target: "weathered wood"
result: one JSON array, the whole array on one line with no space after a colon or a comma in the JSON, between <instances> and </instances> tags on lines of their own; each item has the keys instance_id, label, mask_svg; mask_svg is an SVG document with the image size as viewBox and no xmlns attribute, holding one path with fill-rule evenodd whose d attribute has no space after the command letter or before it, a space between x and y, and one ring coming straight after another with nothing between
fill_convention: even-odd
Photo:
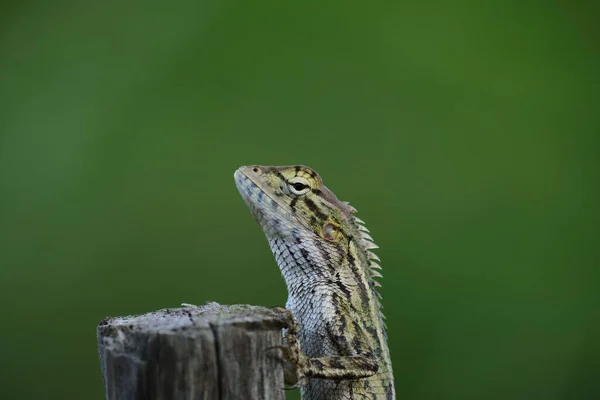
<instances>
[{"instance_id":1,"label":"weathered wood","mask_svg":"<svg viewBox=\"0 0 600 400\"><path fill-rule=\"evenodd\" d=\"M225 306L212 302L199 307L193 306L175 309L165 309L138 316L107 318L100 323L97 329L99 355L107 400L226 400L233 399L284 400L284 391L283 366L279 351L267 349L282 344L281 329L285 327L285 316L279 311L263 307L241 305Z\"/></svg>"}]
</instances>

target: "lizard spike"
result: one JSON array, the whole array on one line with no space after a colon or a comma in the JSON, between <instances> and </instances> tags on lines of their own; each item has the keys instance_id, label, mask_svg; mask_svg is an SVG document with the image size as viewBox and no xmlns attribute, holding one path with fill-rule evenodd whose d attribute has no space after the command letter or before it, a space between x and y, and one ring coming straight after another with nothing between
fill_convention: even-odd
<instances>
[{"instance_id":1,"label":"lizard spike","mask_svg":"<svg viewBox=\"0 0 600 400\"><path fill-rule=\"evenodd\" d=\"M364 249L368 250L372 249L376 249L380 247L375 244L375 243L364 240L362 242Z\"/></svg>"},{"instance_id":2,"label":"lizard spike","mask_svg":"<svg viewBox=\"0 0 600 400\"><path fill-rule=\"evenodd\" d=\"M367 233L365 232L360 232L361 237L364 239L368 240L372 242L374 242L373 238Z\"/></svg>"},{"instance_id":3,"label":"lizard spike","mask_svg":"<svg viewBox=\"0 0 600 400\"><path fill-rule=\"evenodd\" d=\"M370 259L378 261L381 261L379 257L374 253L370 251L367 251L367 257Z\"/></svg>"},{"instance_id":4,"label":"lizard spike","mask_svg":"<svg viewBox=\"0 0 600 400\"><path fill-rule=\"evenodd\" d=\"M358 227L359 231L366 232L370 232L368 228L365 227L367 226L361 225L359 223Z\"/></svg>"},{"instance_id":5,"label":"lizard spike","mask_svg":"<svg viewBox=\"0 0 600 400\"><path fill-rule=\"evenodd\" d=\"M382 287L381 283L377 281L373 280L372 282L375 287Z\"/></svg>"},{"instance_id":6,"label":"lizard spike","mask_svg":"<svg viewBox=\"0 0 600 400\"><path fill-rule=\"evenodd\" d=\"M365 222L359 218L355 216L354 219L357 223L362 224L363 224L364 226Z\"/></svg>"},{"instance_id":7,"label":"lizard spike","mask_svg":"<svg viewBox=\"0 0 600 400\"><path fill-rule=\"evenodd\" d=\"M382 270L382 268L378 263L371 261L370 260L370 265L369 263L370 268Z\"/></svg>"},{"instance_id":8,"label":"lizard spike","mask_svg":"<svg viewBox=\"0 0 600 400\"><path fill-rule=\"evenodd\" d=\"M383 277L380 272L379 272L376 270L372 270L371 272L370 270L371 276L372 277L382 278Z\"/></svg>"},{"instance_id":9,"label":"lizard spike","mask_svg":"<svg viewBox=\"0 0 600 400\"><path fill-rule=\"evenodd\" d=\"M354 213L358 211L354 208L354 207L350 205L350 203L346 201L342 201L343 204L349 209L351 213Z\"/></svg>"}]
</instances>

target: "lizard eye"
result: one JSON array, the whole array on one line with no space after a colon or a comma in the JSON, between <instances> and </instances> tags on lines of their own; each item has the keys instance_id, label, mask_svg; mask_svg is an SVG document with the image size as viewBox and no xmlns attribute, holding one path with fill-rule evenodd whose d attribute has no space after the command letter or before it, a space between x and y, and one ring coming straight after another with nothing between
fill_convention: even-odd
<instances>
[{"instance_id":1,"label":"lizard eye","mask_svg":"<svg viewBox=\"0 0 600 400\"><path fill-rule=\"evenodd\" d=\"M310 186L308 181L305 179L300 177L296 177L289 181L288 185L290 192L296 195L302 195L306 193L310 190Z\"/></svg>"},{"instance_id":2,"label":"lizard eye","mask_svg":"<svg viewBox=\"0 0 600 400\"><path fill-rule=\"evenodd\" d=\"M294 189L297 191L301 191L307 187L302 183L301 182L297 182L293 184Z\"/></svg>"}]
</instances>

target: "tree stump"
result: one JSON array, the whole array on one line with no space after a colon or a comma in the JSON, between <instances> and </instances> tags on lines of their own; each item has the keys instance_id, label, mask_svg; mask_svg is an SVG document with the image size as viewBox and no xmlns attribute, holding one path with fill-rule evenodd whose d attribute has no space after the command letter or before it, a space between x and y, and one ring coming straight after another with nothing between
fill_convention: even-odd
<instances>
[{"instance_id":1,"label":"tree stump","mask_svg":"<svg viewBox=\"0 0 600 400\"><path fill-rule=\"evenodd\" d=\"M280 351L271 348L282 344L281 330L286 327L286 317L282 309L270 309L265 307L241 305L225 306L210 301L204 305L160 310L137 316L106 318L97 327L98 349L107 400L224 400L233 399L283 400L285 396L283 364Z\"/></svg>"}]
</instances>

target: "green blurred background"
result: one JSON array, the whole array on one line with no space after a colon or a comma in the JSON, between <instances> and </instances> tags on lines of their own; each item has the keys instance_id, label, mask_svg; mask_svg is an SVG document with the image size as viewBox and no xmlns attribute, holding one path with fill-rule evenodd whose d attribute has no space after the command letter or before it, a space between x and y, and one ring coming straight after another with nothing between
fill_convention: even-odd
<instances>
[{"instance_id":1,"label":"green blurred background","mask_svg":"<svg viewBox=\"0 0 600 400\"><path fill-rule=\"evenodd\" d=\"M104 399L94 328L103 317L141 313L186 302L207 302L284 305L286 290L264 237L236 191L232 172L243 164L304 164L314 167L338 196L357 207L379 245L384 273L383 296L399 399L600 399L600 309L597 205L600 111L598 7L576 2L465 1L375 2L191 1L177 2L23 1L3 4L0 14L0 299L2 306L0 358L0 399Z\"/></svg>"}]
</instances>

